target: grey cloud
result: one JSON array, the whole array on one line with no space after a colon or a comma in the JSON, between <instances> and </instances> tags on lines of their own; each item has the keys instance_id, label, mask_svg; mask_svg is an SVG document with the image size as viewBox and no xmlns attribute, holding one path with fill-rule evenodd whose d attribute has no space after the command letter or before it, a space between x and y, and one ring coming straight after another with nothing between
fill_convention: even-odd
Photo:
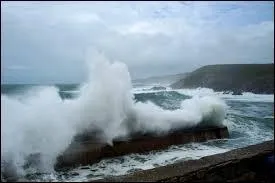
<instances>
[{"instance_id":1,"label":"grey cloud","mask_svg":"<svg viewBox=\"0 0 275 183\"><path fill-rule=\"evenodd\" d=\"M274 22L270 18L264 22L253 22L248 18L251 11L237 11L237 9L220 13L211 6L200 6L192 5L184 6L180 4L170 3L164 6L159 3L120 3L111 2L107 5L102 3L95 4L82 2L76 5L71 2L66 3L60 2L42 3L27 3L19 2L15 4L11 3L1 8L3 17L1 38L2 50L1 58L5 69L14 65L23 65L34 69L28 72L5 71L2 76L5 81L17 81L21 79L31 82L81 82L85 77L85 54L93 47L104 52L111 60L119 60L127 64L133 78L155 75L170 74L190 71L202 65L222 63L265 63L273 61L274 37ZM243 17L247 24L234 24L234 19L227 18L233 13L238 13L238 17ZM158 10L159 14L153 13Z\"/></svg>"}]
</instances>

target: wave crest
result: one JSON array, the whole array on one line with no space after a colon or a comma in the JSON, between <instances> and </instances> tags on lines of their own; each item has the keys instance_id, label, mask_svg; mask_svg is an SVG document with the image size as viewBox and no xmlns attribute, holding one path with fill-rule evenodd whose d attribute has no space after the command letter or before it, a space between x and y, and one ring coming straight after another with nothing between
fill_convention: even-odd
<instances>
[{"instance_id":1,"label":"wave crest","mask_svg":"<svg viewBox=\"0 0 275 183\"><path fill-rule=\"evenodd\" d=\"M184 100L181 104L179 109L173 110L166 110L149 101L145 102L135 102L132 92L131 78L126 65L119 62L110 63L103 55L97 53L93 61L89 66L90 70L90 75L88 81L79 87L80 93L76 98L62 100L59 95L59 90L55 87L48 87L36 88L29 91L22 97L13 97L1 95L1 111L3 115L1 117L2 125L1 132L2 142L1 155L3 160L9 158L17 169L17 172L24 172L22 167L26 163L26 159L30 154L41 153L42 162L38 165L41 171L53 171L53 167L56 157L66 149L76 134L80 133L88 129L100 130L104 133L103 140L111 144L114 138L127 136L135 132L148 132L161 133L166 132L172 129L192 127L202 124L213 125L221 125L224 119L226 110L226 104L220 99L213 97L195 97Z\"/></svg>"}]
</instances>

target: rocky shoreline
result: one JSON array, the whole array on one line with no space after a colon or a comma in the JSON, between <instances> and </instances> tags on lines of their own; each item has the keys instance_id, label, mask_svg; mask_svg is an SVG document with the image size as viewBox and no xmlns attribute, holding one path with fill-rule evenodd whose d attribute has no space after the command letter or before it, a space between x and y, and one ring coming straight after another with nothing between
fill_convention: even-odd
<instances>
[{"instance_id":1,"label":"rocky shoreline","mask_svg":"<svg viewBox=\"0 0 275 183\"><path fill-rule=\"evenodd\" d=\"M275 171L274 160L274 140L270 140L262 143L238 149L223 153L205 157L197 160L190 160L148 170L139 171L131 174L120 176L115 176L95 181L97 182L134 182L138 181L143 182L214 182L239 182L243 181L256 182L274 182Z\"/></svg>"}]
</instances>

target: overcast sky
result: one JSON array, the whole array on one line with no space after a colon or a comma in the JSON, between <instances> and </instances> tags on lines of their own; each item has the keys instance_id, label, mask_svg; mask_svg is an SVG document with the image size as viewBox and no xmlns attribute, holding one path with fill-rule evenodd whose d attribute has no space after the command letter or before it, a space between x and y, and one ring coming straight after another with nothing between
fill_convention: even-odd
<instances>
[{"instance_id":1,"label":"overcast sky","mask_svg":"<svg viewBox=\"0 0 275 183\"><path fill-rule=\"evenodd\" d=\"M189 72L201 66L211 64L246 63L273 63L274 51L274 2L183 2L178 1L170 2L64 2L1 2L1 82L18 83L58 83L62 82L69 83L82 82L85 78L85 56L92 47L103 52L112 60L118 60L127 64L132 78L142 78L151 76Z\"/></svg>"}]
</instances>

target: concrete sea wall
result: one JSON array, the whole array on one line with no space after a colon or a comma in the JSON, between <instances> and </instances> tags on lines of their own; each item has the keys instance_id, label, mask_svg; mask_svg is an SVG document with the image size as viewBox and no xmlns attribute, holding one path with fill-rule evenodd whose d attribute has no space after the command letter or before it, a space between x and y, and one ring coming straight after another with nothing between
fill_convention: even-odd
<instances>
[{"instance_id":1,"label":"concrete sea wall","mask_svg":"<svg viewBox=\"0 0 275 183\"><path fill-rule=\"evenodd\" d=\"M57 162L55 168L57 170L75 167L81 165L85 165L89 164L94 163L104 158L111 157L120 156L132 153L146 153L153 150L159 150L164 149L172 145L182 144L192 142L199 142L206 141L212 139L227 138L229 135L227 127L205 127L203 128L197 128L185 130L180 130L174 131L165 135L158 135L160 136L152 135L137 135L129 140L120 140L118 139L114 141L113 146L107 144L96 142L94 139L88 140L82 143L75 143L70 146L62 155L57 158Z\"/></svg>"},{"instance_id":2,"label":"concrete sea wall","mask_svg":"<svg viewBox=\"0 0 275 183\"><path fill-rule=\"evenodd\" d=\"M243 148L233 150L223 153L205 157L197 160L190 160L148 170L140 171L130 174L122 176L111 177L104 179L98 180L95 182L134 182L138 181L153 182L220 182L239 182L243 181L254 182L274 182L275 173L274 156L274 140L270 140L259 144L253 145Z\"/></svg>"}]
</instances>

